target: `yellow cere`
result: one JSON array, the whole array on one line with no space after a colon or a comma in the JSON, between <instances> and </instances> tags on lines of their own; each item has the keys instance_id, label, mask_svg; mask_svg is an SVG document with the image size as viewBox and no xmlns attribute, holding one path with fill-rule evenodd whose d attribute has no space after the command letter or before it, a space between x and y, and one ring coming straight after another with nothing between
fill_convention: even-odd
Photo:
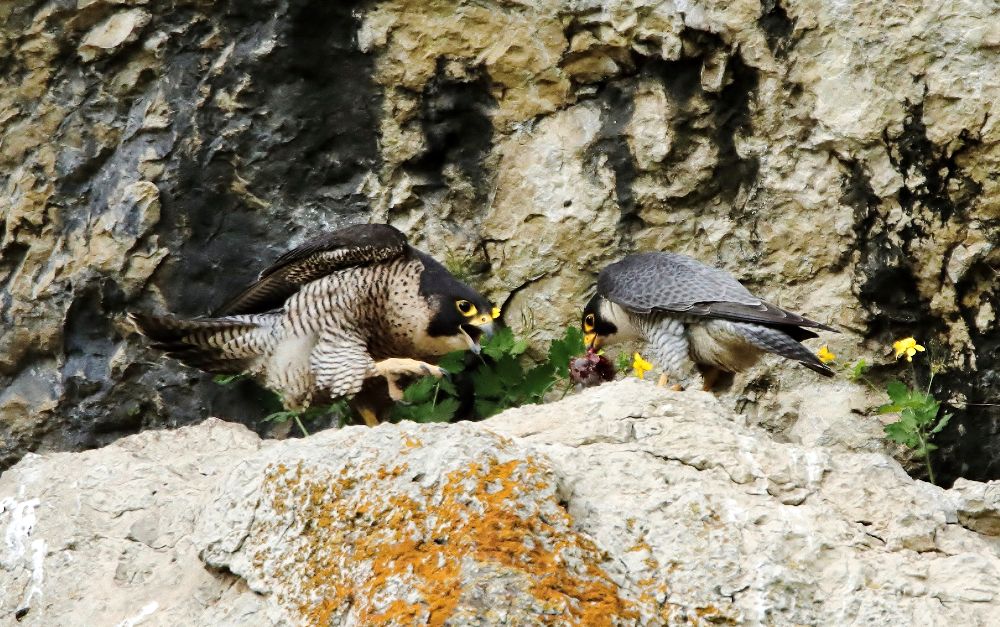
<instances>
[{"instance_id":1,"label":"yellow cere","mask_svg":"<svg viewBox=\"0 0 1000 627\"><path fill-rule=\"evenodd\" d=\"M836 355L829 351L827 345L823 345L818 351L817 356L821 363L826 364L832 362L836 359Z\"/></svg>"},{"instance_id":2,"label":"yellow cere","mask_svg":"<svg viewBox=\"0 0 1000 627\"><path fill-rule=\"evenodd\" d=\"M645 373L653 369L654 365L650 362L646 360L636 351L633 356L633 363L632 365L635 376L641 379L644 379Z\"/></svg>"},{"instance_id":3,"label":"yellow cere","mask_svg":"<svg viewBox=\"0 0 1000 627\"><path fill-rule=\"evenodd\" d=\"M492 309L491 314L492 319L496 319L500 317L501 313L501 310L497 307L494 306Z\"/></svg>"},{"instance_id":4,"label":"yellow cere","mask_svg":"<svg viewBox=\"0 0 1000 627\"><path fill-rule=\"evenodd\" d=\"M907 337L894 342L893 347L896 359L905 356L908 362L912 362L913 357L916 353L925 351L925 348L917 343L913 337Z\"/></svg>"}]
</instances>

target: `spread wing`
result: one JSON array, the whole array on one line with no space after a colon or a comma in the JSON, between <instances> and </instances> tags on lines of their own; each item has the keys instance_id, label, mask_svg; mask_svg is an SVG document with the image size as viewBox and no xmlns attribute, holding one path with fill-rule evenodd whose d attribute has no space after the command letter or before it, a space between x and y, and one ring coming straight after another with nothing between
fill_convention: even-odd
<instances>
[{"instance_id":1,"label":"spread wing","mask_svg":"<svg viewBox=\"0 0 1000 627\"><path fill-rule=\"evenodd\" d=\"M671 253L644 253L630 256L605 268L598 277L597 290L604 297L635 313L665 311L698 316L730 319L782 327L797 340L816 336L813 332L793 327L811 327L834 331L831 327L795 314L757 298L735 279L725 272L705 265L687 256Z\"/></svg>"},{"instance_id":2,"label":"spread wing","mask_svg":"<svg viewBox=\"0 0 1000 627\"><path fill-rule=\"evenodd\" d=\"M278 308L303 285L338 270L353 266L366 265L387 261L403 254L407 247L407 239L401 232L391 226L383 224L361 224L350 226L319 236L284 254L260 274L257 280L214 312L214 316L226 316L264 312Z\"/></svg>"}]
</instances>

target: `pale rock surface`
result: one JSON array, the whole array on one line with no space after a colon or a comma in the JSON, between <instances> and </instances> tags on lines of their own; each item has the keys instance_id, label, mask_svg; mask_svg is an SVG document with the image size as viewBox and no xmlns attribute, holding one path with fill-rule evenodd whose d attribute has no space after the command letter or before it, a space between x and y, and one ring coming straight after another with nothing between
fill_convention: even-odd
<instances>
[{"instance_id":1,"label":"pale rock surface","mask_svg":"<svg viewBox=\"0 0 1000 627\"><path fill-rule=\"evenodd\" d=\"M80 57L85 61L92 61L101 54L111 51L126 43L137 39L142 29L149 23L151 16L149 12L141 9L133 9L114 14L96 26L85 35L79 49Z\"/></svg>"},{"instance_id":2,"label":"pale rock surface","mask_svg":"<svg viewBox=\"0 0 1000 627\"><path fill-rule=\"evenodd\" d=\"M0 526L6 539L0 555L0 620L27 625L374 625L467 624L648 625L676 624L997 625L1000 608L1000 528L996 485L962 481L951 491L912 480L886 455L775 442L764 430L741 425L707 393L672 393L637 379L605 385L552 404L515 409L478 424L351 427L297 440L262 441L242 427L212 419L196 426L134 435L100 450L27 457L0 478Z\"/></svg>"}]
</instances>

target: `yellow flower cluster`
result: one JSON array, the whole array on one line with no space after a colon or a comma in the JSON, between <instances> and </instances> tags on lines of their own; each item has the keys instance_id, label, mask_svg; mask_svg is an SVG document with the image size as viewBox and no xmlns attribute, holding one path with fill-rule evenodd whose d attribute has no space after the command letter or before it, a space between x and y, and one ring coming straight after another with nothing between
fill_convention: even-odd
<instances>
[{"instance_id":1,"label":"yellow flower cluster","mask_svg":"<svg viewBox=\"0 0 1000 627\"><path fill-rule=\"evenodd\" d=\"M912 362L912 358L916 353L925 351L925 348L917 343L913 337L907 337L894 342L893 345L893 349L895 352L895 357L897 360L901 357L905 356L908 362Z\"/></svg>"},{"instance_id":2,"label":"yellow flower cluster","mask_svg":"<svg viewBox=\"0 0 1000 627\"><path fill-rule=\"evenodd\" d=\"M817 354L817 357L821 363L826 364L832 362L836 359L836 355L830 352L827 345L823 345L819 350Z\"/></svg>"},{"instance_id":3,"label":"yellow flower cluster","mask_svg":"<svg viewBox=\"0 0 1000 627\"><path fill-rule=\"evenodd\" d=\"M636 351L633 356L633 361L632 366L635 376L641 379L644 379L645 373L653 369L654 365L650 362L646 360Z\"/></svg>"}]
</instances>

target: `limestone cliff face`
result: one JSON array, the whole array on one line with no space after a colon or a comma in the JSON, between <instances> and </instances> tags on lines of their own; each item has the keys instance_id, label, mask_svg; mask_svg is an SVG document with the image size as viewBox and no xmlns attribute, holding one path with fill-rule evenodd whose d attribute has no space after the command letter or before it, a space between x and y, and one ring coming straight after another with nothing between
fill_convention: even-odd
<instances>
[{"instance_id":1,"label":"limestone cliff face","mask_svg":"<svg viewBox=\"0 0 1000 627\"><path fill-rule=\"evenodd\" d=\"M503 308L506 320L543 341L574 320L599 268L630 250L670 249L719 264L766 297L846 330L829 347L843 357L869 356L900 335L924 339L945 369L935 380L936 391L960 410L943 438L943 476L1000 477L999 413L970 403L994 402L1000 395L998 309L1000 305L1000 127L993 104L1000 99L1000 14L991 2L643 2L400 0L368 3L64 1L11 3L0 9L0 209L3 215L0 268L0 457L9 465L26 449L93 446L148 426L184 424L209 413L251 422L265 411L251 386L222 390L196 374L155 359L126 334L121 315L127 307L205 313L281 250L318 230L355 221L389 220L438 257L460 259ZM736 380L725 401L783 434L827 436L845 430L825 428L875 404L863 391L817 381L811 374L770 362Z\"/></svg>"},{"instance_id":2,"label":"limestone cliff face","mask_svg":"<svg viewBox=\"0 0 1000 627\"><path fill-rule=\"evenodd\" d=\"M678 625L995 625L1000 611L1000 560L995 549L1000 528L1000 485L961 480L949 491L909 478L895 461L886 456L775 442L768 432L744 425L707 393L673 393L636 380L605 385L548 406L513 409L482 423L352 427L284 441L262 440L241 426L213 420L182 429L143 432L92 452L30 455L0 477L0 621L25 625L386 625L568 625L622 627Z\"/></svg>"}]
</instances>

